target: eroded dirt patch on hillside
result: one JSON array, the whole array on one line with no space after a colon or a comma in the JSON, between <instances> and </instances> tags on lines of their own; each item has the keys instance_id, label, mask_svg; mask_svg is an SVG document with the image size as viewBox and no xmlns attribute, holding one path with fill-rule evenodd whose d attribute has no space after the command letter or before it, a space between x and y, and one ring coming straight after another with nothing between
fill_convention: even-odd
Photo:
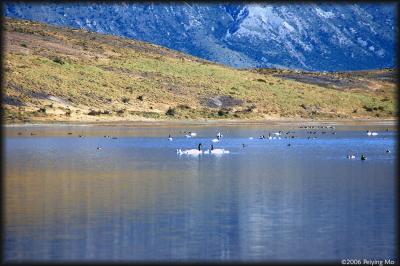
<instances>
[{"instance_id":1,"label":"eroded dirt patch on hillside","mask_svg":"<svg viewBox=\"0 0 400 266\"><path fill-rule=\"evenodd\" d=\"M215 96L207 98L202 99L201 104L207 106L207 107L216 108L225 108L242 105L244 102L243 100L235 98L229 95L222 95L218 96Z\"/></svg>"}]
</instances>

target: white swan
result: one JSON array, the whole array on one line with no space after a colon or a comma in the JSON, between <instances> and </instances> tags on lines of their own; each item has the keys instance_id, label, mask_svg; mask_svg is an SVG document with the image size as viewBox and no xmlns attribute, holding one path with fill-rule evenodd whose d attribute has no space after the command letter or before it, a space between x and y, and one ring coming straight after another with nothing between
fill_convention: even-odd
<instances>
[{"instance_id":1,"label":"white swan","mask_svg":"<svg viewBox=\"0 0 400 266\"><path fill-rule=\"evenodd\" d=\"M171 137L169 137L168 140L171 141L174 139Z\"/></svg>"},{"instance_id":2,"label":"white swan","mask_svg":"<svg viewBox=\"0 0 400 266\"><path fill-rule=\"evenodd\" d=\"M272 133L277 136L281 135L281 133L279 132L274 132L276 133Z\"/></svg>"},{"instance_id":3,"label":"white swan","mask_svg":"<svg viewBox=\"0 0 400 266\"><path fill-rule=\"evenodd\" d=\"M193 132L190 133L190 134L193 138L193 136L197 136L197 133Z\"/></svg>"},{"instance_id":4,"label":"white swan","mask_svg":"<svg viewBox=\"0 0 400 266\"><path fill-rule=\"evenodd\" d=\"M182 155L182 154L193 155L198 155L203 153L203 151L196 149L189 149L187 150L177 149L177 154Z\"/></svg>"}]
</instances>

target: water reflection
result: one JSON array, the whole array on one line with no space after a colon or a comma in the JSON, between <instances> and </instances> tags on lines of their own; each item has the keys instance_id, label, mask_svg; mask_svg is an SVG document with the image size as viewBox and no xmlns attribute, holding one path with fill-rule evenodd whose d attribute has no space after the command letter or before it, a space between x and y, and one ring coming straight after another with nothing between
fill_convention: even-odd
<instances>
[{"instance_id":1,"label":"water reflection","mask_svg":"<svg viewBox=\"0 0 400 266\"><path fill-rule=\"evenodd\" d=\"M204 156L192 157L176 155L175 149L183 146L194 147L200 140L205 144L214 133L191 140L181 138L169 143L164 137L145 138L122 136L115 140L107 140L101 137L74 138L54 136L44 137L6 137L5 211L5 258L11 260L241 260L336 260L344 258L394 258L394 181L395 140L393 132L382 133L379 138L369 139L360 131L344 131L333 138L331 136L310 142L303 138L294 139L290 148L284 142L250 141L239 134L250 135L242 130L235 138L227 137L217 145L233 152L226 156ZM344 159L347 150L359 151L361 147L369 156L369 160L364 162ZM386 148L393 150L391 154L383 153ZM97 152L96 145L102 145L103 150ZM244 141L249 145L244 149L240 146Z\"/></svg>"}]
</instances>

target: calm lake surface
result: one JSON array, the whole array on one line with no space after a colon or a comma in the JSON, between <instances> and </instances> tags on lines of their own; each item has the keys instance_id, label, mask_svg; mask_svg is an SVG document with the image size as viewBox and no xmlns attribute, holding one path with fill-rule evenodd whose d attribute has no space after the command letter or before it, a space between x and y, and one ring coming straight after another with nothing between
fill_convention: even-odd
<instances>
[{"instance_id":1,"label":"calm lake surface","mask_svg":"<svg viewBox=\"0 0 400 266\"><path fill-rule=\"evenodd\" d=\"M6 127L4 145L5 163L4 182L4 219L3 256L6 261L41 260L71 261L75 260L136 261L142 260L157 261L173 260L196 261L338 261L342 259L395 259L396 159L396 132L394 126L338 126L334 129L305 129L294 126L237 125L233 126L141 126L69 126L24 126ZM215 148L225 148L231 153L222 155L204 154L196 156L175 154L177 148L194 149L201 142L206 150L218 131L224 135L219 143L214 143ZM281 139L257 139L262 134L266 135L283 130ZM197 132L197 137L185 138L184 131ZM367 136L366 130L377 131L379 136ZM346 159L347 154L355 154L357 159ZM365 154L368 160L360 161L361 154ZM175 138L168 142L168 133ZM105 138L105 134L118 139Z\"/></svg>"}]
</instances>

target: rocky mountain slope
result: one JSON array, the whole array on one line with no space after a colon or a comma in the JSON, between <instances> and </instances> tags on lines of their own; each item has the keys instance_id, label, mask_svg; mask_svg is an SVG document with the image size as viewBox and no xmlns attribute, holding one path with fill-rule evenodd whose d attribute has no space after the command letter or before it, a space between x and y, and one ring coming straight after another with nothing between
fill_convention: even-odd
<instances>
[{"instance_id":1,"label":"rocky mountain slope","mask_svg":"<svg viewBox=\"0 0 400 266\"><path fill-rule=\"evenodd\" d=\"M96 32L117 35L153 43L209 60L234 67L275 67L319 71L335 71L373 69L396 66L396 7L395 3L377 4L334 4L311 4L307 3L297 4L265 4L261 3L251 4L181 3L75 3L32 3L10 2L5 5L5 16L26 19L90 30Z\"/></svg>"},{"instance_id":2,"label":"rocky mountain slope","mask_svg":"<svg viewBox=\"0 0 400 266\"><path fill-rule=\"evenodd\" d=\"M353 118L390 118L395 116L395 102L396 89L394 71L389 69L365 72L339 73L316 73L271 69L234 69L149 43L76 29L57 27L35 22L7 18L5 21L4 80L2 111L7 122L32 121L99 121L151 119L256 119L295 118L330 119Z\"/></svg>"}]
</instances>

